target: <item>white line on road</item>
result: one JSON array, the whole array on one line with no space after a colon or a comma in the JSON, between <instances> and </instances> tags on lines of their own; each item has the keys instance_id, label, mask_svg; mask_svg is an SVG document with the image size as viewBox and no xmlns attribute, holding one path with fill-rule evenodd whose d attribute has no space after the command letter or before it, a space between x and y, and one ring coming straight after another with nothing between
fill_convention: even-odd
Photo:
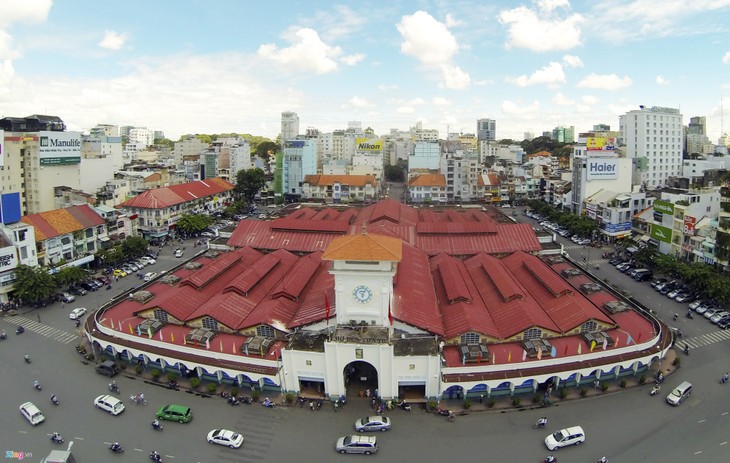
<instances>
[{"instance_id":1,"label":"white line on road","mask_svg":"<svg viewBox=\"0 0 730 463\"><path fill-rule=\"evenodd\" d=\"M693 454L698 455L702 453L702 451L698 451Z\"/></svg>"},{"instance_id":2,"label":"white line on road","mask_svg":"<svg viewBox=\"0 0 730 463\"><path fill-rule=\"evenodd\" d=\"M702 423L706 421L707 420L702 419L704 420L699 420L698 423Z\"/></svg>"}]
</instances>

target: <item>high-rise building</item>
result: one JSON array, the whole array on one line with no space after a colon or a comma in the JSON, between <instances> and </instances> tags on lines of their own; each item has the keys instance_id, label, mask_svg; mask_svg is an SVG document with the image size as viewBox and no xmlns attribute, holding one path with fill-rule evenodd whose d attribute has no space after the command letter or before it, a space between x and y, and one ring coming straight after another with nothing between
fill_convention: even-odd
<instances>
[{"instance_id":1,"label":"high-rise building","mask_svg":"<svg viewBox=\"0 0 730 463\"><path fill-rule=\"evenodd\" d=\"M302 193L302 184L306 175L313 175L317 173L317 164L316 159L317 151L315 138L306 140L289 140L284 144L281 174L282 182L282 192L285 198L292 197L299 197Z\"/></svg>"},{"instance_id":2,"label":"high-rise building","mask_svg":"<svg viewBox=\"0 0 730 463\"><path fill-rule=\"evenodd\" d=\"M491 119L482 118L477 120L477 140L480 141L484 140L495 141L496 139L496 121Z\"/></svg>"},{"instance_id":3,"label":"high-rise building","mask_svg":"<svg viewBox=\"0 0 730 463\"><path fill-rule=\"evenodd\" d=\"M649 108L642 106L637 110L630 111L619 118L621 136L619 142L625 149L626 156L630 158L645 158L646 162L637 163L642 166L641 181L645 187L653 189L663 186L667 178L681 175L682 169L683 136L682 115L676 108L654 107Z\"/></svg>"},{"instance_id":4,"label":"high-rise building","mask_svg":"<svg viewBox=\"0 0 730 463\"><path fill-rule=\"evenodd\" d=\"M280 141L283 148L287 141L296 139L299 134L299 118L296 112L281 112L281 124Z\"/></svg>"},{"instance_id":5,"label":"high-rise building","mask_svg":"<svg viewBox=\"0 0 730 463\"><path fill-rule=\"evenodd\" d=\"M552 130L551 138L556 141L560 143L575 143L575 130L574 126L567 127L559 126Z\"/></svg>"},{"instance_id":6,"label":"high-rise building","mask_svg":"<svg viewBox=\"0 0 730 463\"><path fill-rule=\"evenodd\" d=\"M690 155L696 153L701 154L714 154L714 145L712 145L706 133L706 117L702 116L690 117L690 122L686 129L684 152Z\"/></svg>"}]
</instances>

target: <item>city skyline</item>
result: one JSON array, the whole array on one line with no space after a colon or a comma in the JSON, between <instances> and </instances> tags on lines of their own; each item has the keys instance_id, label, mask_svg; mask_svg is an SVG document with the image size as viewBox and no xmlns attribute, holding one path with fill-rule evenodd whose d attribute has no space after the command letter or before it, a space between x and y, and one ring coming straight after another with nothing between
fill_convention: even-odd
<instances>
[{"instance_id":1,"label":"city skyline","mask_svg":"<svg viewBox=\"0 0 730 463\"><path fill-rule=\"evenodd\" d=\"M353 5L323 1L296 3L277 1L249 5L228 0L207 4L194 1L125 2L123 6L72 0L61 3L50 0L11 0L0 3L0 117L51 114L61 117L70 130L87 130L99 123L142 126L162 131L173 140L186 133L247 133L275 138L279 132L282 111L297 112L302 132L311 126L325 132L346 128L353 119L383 135L393 128L405 130L419 122L444 138L448 132L476 133L477 118L495 119L497 139L522 139L526 131L538 135L557 126L574 126L577 134L603 123L618 131L619 116L642 105L679 108L686 126L692 116L706 116L709 139L715 144L730 122L721 123L721 106L730 106L730 34L722 20L730 11L730 0L701 0L688 4L677 1L631 0L596 2L557 0L490 2L363 2Z\"/></svg>"}]
</instances>

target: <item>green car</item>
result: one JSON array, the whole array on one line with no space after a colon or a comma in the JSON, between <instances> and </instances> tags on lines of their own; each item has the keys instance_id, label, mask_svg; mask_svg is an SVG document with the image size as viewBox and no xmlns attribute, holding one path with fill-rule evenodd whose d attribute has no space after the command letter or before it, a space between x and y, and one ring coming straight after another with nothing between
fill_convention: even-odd
<instances>
[{"instance_id":1,"label":"green car","mask_svg":"<svg viewBox=\"0 0 730 463\"><path fill-rule=\"evenodd\" d=\"M186 406L171 404L162 407L156 411L156 417L159 419L173 421L177 421L180 423L187 423L191 421L193 416L190 408Z\"/></svg>"}]
</instances>

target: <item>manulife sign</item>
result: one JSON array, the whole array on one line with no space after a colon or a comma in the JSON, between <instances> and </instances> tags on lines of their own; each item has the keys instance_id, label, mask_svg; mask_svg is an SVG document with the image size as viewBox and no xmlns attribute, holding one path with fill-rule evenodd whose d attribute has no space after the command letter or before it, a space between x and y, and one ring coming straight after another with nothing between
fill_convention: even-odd
<instances>
[{"instance_id":1,"label":"manulife sign","mask_svg":"<svg viewBox=\"0 0 730 463\"><path fill-rule=\"evenodd\" d=\"M652 224L650 234L651 238L667 243L671 243L672 231L670 228L654 224Z\"/></svg>"},{"instance_id":2,"label":"manulife sign","mask_svg":"<svg viewBox=\"0 0 730 463\"><path fill-rule=\"evenodd\" d=\"M654 211L664 214L674 215L674 204L670 202L661 200L657 200L653 202Z\"/></svg>"},{"instance_id":3,"label":"manulife sign","mask_svg":"<svg viewBox=\"0 0 730 463\"><path fill-rule=\"evenodd\" d=\"M68 132L38 131L39 143L39 150L40 166L53 165L76 164L80 163L81 155L81 141L80 132Z\"/></svg>"}]
</instances>

